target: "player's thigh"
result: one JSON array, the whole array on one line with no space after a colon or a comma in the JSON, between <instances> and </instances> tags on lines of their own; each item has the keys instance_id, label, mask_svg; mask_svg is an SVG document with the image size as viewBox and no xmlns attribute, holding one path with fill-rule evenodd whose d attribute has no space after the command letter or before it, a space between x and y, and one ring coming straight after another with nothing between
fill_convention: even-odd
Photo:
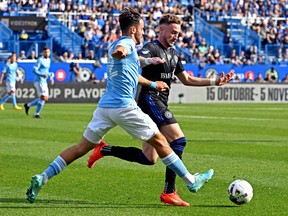
<instances>
[{"instance_id":1,"label":"player's thigh","mask_svg":"<svg viewBox=\"0 0 288 216\"><path fill-rule=\"evenodd\" d=\"M158 126L159 129L161 127L159 126L177 123L177 121L174 116L172 112L168 109L167 104L161 100L158 96L152 95L146 94L148 95L142 95L139 99L138 103L140 108L142 109L144 113L148 114L152 119Z\"/></svg>"},{"instance_id":2,"label":"player's thigh","mask_svg":"<svg viewBox=\"0 0 288 216\"><path fill-rule=\"evenodd\" d=\"M182 137L184 137L184 134L180 127L178 123L173 123L175 124L162 125L160 128L161 133L163 134L169 143Z\"/></svg>"},{"instance_id":3,"label":"player's thigh","mask_svg":"<svg viewBox=\"0 0 288 216\"><path fill-rule=\"evenodd\" d=\"M10 82L6 82L7 92L9 93L17 91L16 90L15 83Z\"/></svg>"},{"instance_id":4,"label":"player's thigh","mask_svg":"<svg viewBox=\"0 0 288 216\"><path fill-rule=\"evenodd\" d=\"M34 82L34 86L36 89L38 97L43 96L48 97L49 93L48 86L48 84L43 82Z\"/></svg>"},{"instance_id":5,"label":"player's thigh","mask_svg":"<svg viewBox=\"0 0 288 216\"><path fill-rule=\"evenodd\" d=\"M99 108L99 107L93 112L93 116L91 120L87 126L85 131L84 132L83 136L89 141L96 144L100 142L100 140L102 140L107 132L112 128L116 126L116 124L114 121L110 119L109 114L109 109Z\"/></svg>"},{"instance_id":6,"label":"player's thigh","mask_svg":"<svg viewBox=\"0 0 288 216\"><path fill-rule=\"evenodd\" d=\"M157 126L147 114L143 113L141 109L135 104L133 105L128 107L116 109L112 112L111 110L111 118L121 127L134 138L139 139L143 141L147 141L157 133L159 132Z\"/></svg>"}]
</instances>

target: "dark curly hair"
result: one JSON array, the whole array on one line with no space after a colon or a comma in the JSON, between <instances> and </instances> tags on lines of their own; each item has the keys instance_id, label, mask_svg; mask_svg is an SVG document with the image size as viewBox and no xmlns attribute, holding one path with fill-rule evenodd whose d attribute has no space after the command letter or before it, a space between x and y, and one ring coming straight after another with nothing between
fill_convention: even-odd
<instances>
[{"instance_id":1,"label":"dark curly hair","mask_svg":"<svg viewBox=\"0 0 288 216\"><path fill-rule=\"evenodd\" d=\"M120 26L122 31L122 32L126 32L130 26L139 24L141 19L141 14L135 9L131 7L125 7L122 11L119 17Z\"/></svg>"}]
</instances>

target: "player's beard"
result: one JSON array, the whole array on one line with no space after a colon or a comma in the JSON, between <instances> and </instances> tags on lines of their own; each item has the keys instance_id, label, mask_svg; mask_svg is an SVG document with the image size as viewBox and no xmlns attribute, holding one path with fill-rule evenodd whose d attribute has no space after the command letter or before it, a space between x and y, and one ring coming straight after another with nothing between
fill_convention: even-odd
<instances>
[{"instance_id":1,"label":"player's beard","mask_svg":"<svg viewBox=\"0 0 288 216\"><path fill-rule=\"evenodd\" d=\"M138 37L135 37L136 45L138 45L142 43L142 36Z\"/></svg>"}]
</instances>

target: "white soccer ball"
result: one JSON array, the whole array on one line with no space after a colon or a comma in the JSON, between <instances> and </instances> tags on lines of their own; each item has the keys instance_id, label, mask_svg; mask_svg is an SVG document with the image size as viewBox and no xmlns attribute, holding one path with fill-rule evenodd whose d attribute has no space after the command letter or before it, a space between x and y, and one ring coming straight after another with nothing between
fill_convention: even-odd
<instances>
[{"instance_id":1,"label":"white soccer ball","mask_svg":"<svg viewBox=\"0 0 288 216\"><path fill-rule=\"evenodd\" d=\"M228 188L228 195L230 200L234 203L238 205L246 204L246 203L250 202L253 196L253 189L251 185L246 181L241 179L237 180L236 180L231 183Z\"/></svg>"}]
</instances>

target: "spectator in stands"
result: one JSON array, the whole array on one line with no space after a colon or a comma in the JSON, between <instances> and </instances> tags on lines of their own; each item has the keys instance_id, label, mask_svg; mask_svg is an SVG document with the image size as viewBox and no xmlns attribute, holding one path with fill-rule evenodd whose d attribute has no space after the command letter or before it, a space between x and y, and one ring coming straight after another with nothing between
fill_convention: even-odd
<instances>
[{"instance_id":1,"label":"spectator in stands","mask_svg":"<svg viewBox=\"0 0 288 216\"><path fill-rule=\"evenodd\" d=\"M21 55L17 58L21 60L27 59L26 55L24 50L21 50L20 54Z\"/></svg>"},{"instance_id":2,"label":"spectator in stands","mask_svg":"<svg viewBox=\"0 0 288 216\"><path fill-rule=\"evenodd\" d=\"M96 60L94 51L93 50L89 50L88 52L88 56L85 58L88 60Z\"/></svg>"},{"instance_id":3,"label":"spectator in stands","mask_svg":"<svg viewBox=\"0 0 288 216\"><path fill-rule=\"evenodd\" d=\"M184 52L180 53L179 57L181 61L182 64L186 64L188 62L187 58L186 58L184 53L182 53Z\"/></svg>"},{"instance_id":4,"label":"spectator in stands","mask_svg":"<svg viewBox=\"0 0 288 216\"><path fill-rule=\"evenodd\" d=\"M236 57L235 55L233 59L231 59L231 63L237 66L242 65L243 65L243 63L240 59L238 55L236 55Z\"/></svg>"},{"instance_id":5,"label":"spectator in stands","mask_svg":"<svg viewBox=\"0 0 288 216\"><path fill-rule=\"evenodd\" d=\"M218 65L224 65L224 61L222 56L220 54L215 60L215 64Z\"/></svg>"},{"instance_id":6,"label":"spectator in stands","mask_svg":"<svg viewBox=\"0 0 288 216\"><path fill-rule=\"evenodd\" d=\"M63 51L63 53L60 57L60 61L63 62L67 62L69 60L68 53L66 50L64 53Z\"/></svg>"},{"instance_id":7,"label":"spectator in stands","mask_svg":"<svg viewBox=\"0 0 288 216\"><path fill-rule=\"evenodd\" d=\"M264 83L265 81L263 78L262 74L260 73L258 73L256 78L254 80L255 83Z\"/></svg>"},{"instance_id":8,"label":"spectator in stands","mask_svg":"<svg viewBox=\"0 0 288 216\"><path fill-rule=\"evenodd\" d=\"M283 54L280 61L278 62L280 66L287 66L288 60L288 59L285 58L285 54Z\"/></svg>"},{"instance_id":9,"label":"spectator in stands","mask_svg":"<svg viewBox=\"0 0 288 216\"><path fill-rule=\"evenodd\" d=\"M271 69L270 67L269 71L268 69L265 75L265 81L272 82L277 82L278 80L278 74L276 70L272 67Z\"/></svg>"},{"instance_id":10,"label":"spectator in stands","mask_svg":"<svg viewBox=\"0 0 288 216\"><path fill-rule=\"evenodd\" d=\"M231 82L236 83L241 83L241 79L240 78L237 74L235 77Z\"/></svg>"},{"instance_id":11,"label":"spectator in stands","mask_svg":"<svg viewBox=\"0 0 288 216\"><path fill-rule=\"evenodd\" d=\"M256 48L257 50L256 46L250 45L248 50L246 51L245 55L248 61L249 60L253 63L251 64L255 64L257 60L257 52Z\"/></svg>"},{"instance_id":12,"label":"spectator in stands","mask_svg":"<svg viewBox=\"0 0 288 216\"><path fill-rule=\"evenodd\" d=\"M91 73L90 76L89 82L91 82L95 84L102 82L106 82L106 80L104 76L101 80L97 79L96 74L95 73Z\"/></svg>"},{"instance_id":13,"label":"spectator in stands","mask_svg":"<svg viewBox=\"0 0 288 216\"><path fill-rule=\"evenodd\" d=\"M83 56L81 52L79 52L76 59L79 60L84 60Z\"/></svg>"},{"instance_id":14,"label":"spectator in stands","mask_svg":"<svg viewBox=\"0 0 288 216\"><path fill-rule=\"evenodd\" d=\"M80 36L83 37L84 37L84 32L86 32L86 27L84 22L80 22L79 24L78 31L77 31Z\"/></svg>"},{"instance_id":15,"label":"spectator in stands","mask_svg":"<svg viewBox=\"0 0 288 216\"><path fill-rule=\"evenodd\" d=\"M233 42L233 41L229 32L227 32L223 40L224 45L225 44L228 44L232 42Z\"/></svg>"},{"instance_id":16,"label":"spectator in stands","mask_svg":"<svg viewBox=\"0 0 288 216\"><path fill-rule=\"evenodd\" d=\"M193 63L199 65L200 70L201 69L205 68L205 64L206 60L204 56L202 54L200 50L197 54L197 56L195 60L194 62L193 60Z\"/></svg>"},{"instance_id":17,"label":"spectator in stands","mask_svg":"<svg viewBox=\"0 0 288 216\"><path fill-rule=\"evenodd\" d=\"M214 51L214 47L213 46L209 46L207 53L205 55L206 63L209 64L216 64L216 60L214 56L213 49Z\"/></svg>"},{"instance_id":18,"label":"spectator in stands","mask_svg":"<svg viewBox=\"0 0 288 216\"><path fill-rule=\"evenodd\" d=\"M75 56L73 51L71 50L70 49L68 59L71 60L75 59Z\"/></svg>"},{"instance_id":19,"label":"spectator in stands","mask_svg":"<svg viewBox=\"0 0 288 216\"><path fill-rule=\"evenodd\" d=\"M206 43L206 39L204 38L201 39L201 43L198 47L198 49L202 54L204 56L205 56L208 50L208 48Z\"/></svg>"},{"instance_id":20,"label":"spectator in stands","mask_svg":"<svg viewBox=\"0 0 288 216\"><path fill-rule=\"evenodd\" d=\"M34 50L32 50L29 57L27 58L29 59L34 60L38 59L37 58L36 54Z\"/></svg>"},{"instance_id":21,"label":"spectator in stands","mask_svg":"<svg viewBox=\"0 0 288 216\"><path fill-rule=\"evenodd\" d=\"M230 53L229 55L228 53L228 57L227 55L229 63L233 62L232 61L232 59L236 58L234 57L237 56L237 54L236 49L232 49Z\"/></svg>"},{"instance_id":22,"label":"spectator in stands","mask_svg":"<svg viewBox=\"0 0 288 216\"><path fill-rule=\"evenodd\" d=\"M263 64L261 65L266 64L264 57L265 56L259 55L257 58L257 64Z\"/></svg>"},{"instance_id":23,"label":"spectator in stands","mask_svg":"<svg viewBox=\"0 0 288 216\"><path fill-rule=\"evenodd\" d=\"M80 82L82 81L81 74L82 69L79 64L78 62L71 62L70 67L71 74L70 81Z\"/></svg>"},{"instance_id":24,"label":"spectator in stands","mask_svg":"<svg viewBox=\"0 0 288 216\"><path fill-rule=\"evenodd\" d=\"M102 57L100 59L101 64L107 64L108 62L108 56L107 52L104 52Z\"/></svg>"},{"instance_id":25,"label":"spectator in stands","mask_svg":"<svg viewBox=\"0 0 288 216\"><path fill-rule=\"evenodd\" d=\"M91 25L88 25L88 26L84 33L84 37L85 41L89 43L90 42L92 41L94 33L94 31Z\"/></svg>"},{"instance_id":26,"label":"spectator in stands","mask_svg":"<svg viewBox=\"0 0 288 216\"><path fill-rule=\"evenodd\" d=\"M199 32L197 32L195 38L194 42L195 42L198 47L201 43L202 39L202 38Z\"/></svg>"}]
</instances>

